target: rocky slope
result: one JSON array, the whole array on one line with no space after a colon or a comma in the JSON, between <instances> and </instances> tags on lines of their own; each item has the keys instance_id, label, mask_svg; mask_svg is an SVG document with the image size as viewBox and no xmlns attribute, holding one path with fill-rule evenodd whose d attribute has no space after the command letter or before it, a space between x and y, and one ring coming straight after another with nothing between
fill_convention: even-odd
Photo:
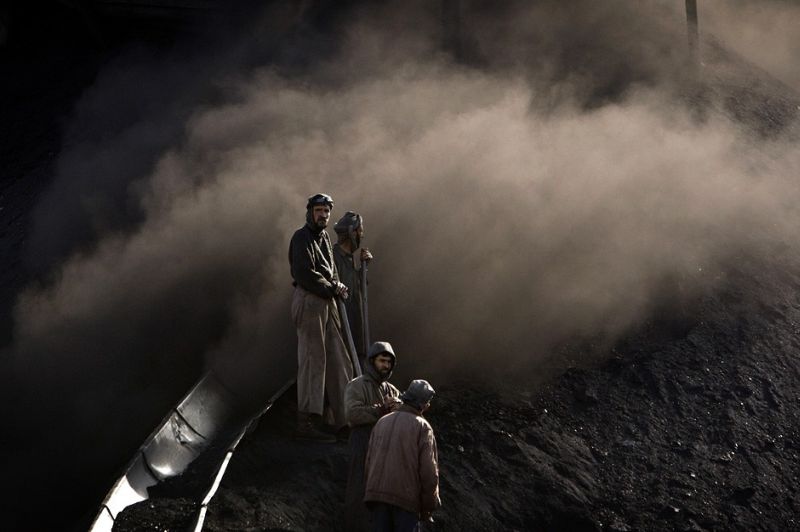
<instances>
[{"instance_id":1,"label":"rocky slope","mask_svg":"<svg viewBox=\"0 0 800 532\"><path fill-rule=\"evenodd\" d=\"M735 257L728 271L705 272L718 280L715 291L651 320L599 357L603 362L571 368L542 387L540 376L528 375L531 384L464 382L442 386L429 417L439 439L443 506L433 530L771 530L800 530L797 487L800 470L800 382L800 296L800 263L791 251L771 249L762 255ZM345 446L299 445L291 439L291 391L262 421L258 429L243 442L208 513L207 530L340 530L347 456ZM705 113L724 113L763 136L795 135L798 99L791 91L752 68L743 66L710 42L700 72L702 82L686 94L687 101ZM118 530L139 530L152 526L177 530L186 525L195 502L174 492L126 510L118 522ZM568 358L598 360L572 347Z\"/></svg>"},{"instance_id":2,"label":"rocky slope","mask_svg":"<svg viewBox=\"0 0 800 532\"><path fill-rule=\"evenodd\" d=\"M467 383L443 386L429 415L439 440L443 505L433 530L777 530L799 530L797 486L800 473L800 361L797 334L800 321L800 271L775 268L761 277L743 276L743 271L729 272L722 292L697 303L693 322L677 334L652 324L628 338L610 353L612 358L598 367L569 370L544 390L510 384L483 386ZM340 530L346 462L346 444L332 446L299 444L291 440L291 391L241 445L208 514L206 530ZM127 509L118 523L117 530L179 529L188 522L192 500L164 497Z\"/></svg>"},{"instance_id":3,"label":"rocky slope","mask_svg":"<svg viewBox=\"0 0 800 532\"><path fill-rule=\"evenodd\" d=\"M434 530L771 530L800 530L797 487L800 470L800 339L800 263L790 250L762 248L763 254L733 257L730 270L705 272L717 279L715 290L679 309L666 309L600 356L601 363L577 364L541 386L541 375L517 376L516 382L486 383L464 382L442 386L429 417L437 433L441 452L442 507ZM207 530L340 530L347 456L345 445L327 446L299 445L291 439L292 407L291 390L241 445L208 513ZM758 135L796 137L798 98L792 91L708 41L696 86L686 92L686 101L704 114L723 113ZM178 482L153 499L128 509L118 521L118 530L141 530L153 526L172 530L187 525L195 504ZM574 346L554 359L598 360Z\"/></svg>"}]
</instances>

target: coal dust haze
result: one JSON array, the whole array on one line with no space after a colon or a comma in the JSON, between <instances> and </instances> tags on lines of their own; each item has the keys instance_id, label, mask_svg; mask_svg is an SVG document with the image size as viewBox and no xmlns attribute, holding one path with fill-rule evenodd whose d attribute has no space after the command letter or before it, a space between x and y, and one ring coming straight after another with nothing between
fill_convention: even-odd
<instances>
[{"instance_id":1,"label":"coal dust haze","mask_svg":"<svg viewBox=\"0 0 800 532\"><path fill-rule=\"evenodd\" d=\"M619 0L406 2L241 2L244 15L166 23L101 14L100 2L51 2L49 15L9 6L9 37L2 52L8 123L3 132L4 270L3 416L6 422L4 501L24 524L44 510L41 529L84 527L118 471L165 413L207 369L233 374L245 394L256 395L275 367L293 367L296 337L289 312L292 289L287 260L288 239L304 222L307 196L324 191L334 198L333 220L349 209L364 215L367 245L376 257L370 268L371 336L391 341L398 353L398 381L424 376L440 385L479 382L543 389L568 368L601 366L621 343L650 327L691 327L702 320L696 309L728 288L731 270L761 271L776 254L796 269L800 162L798 149L800 4L781 0L698 2L701 39L697 56L688 49L685 2ZM61 15L70 17L71 30L52 29ZM758 103L738 104L736 98L768 100L762 115ZM34 33L37 16L48 22Z\"/></svg>"}]
</instances>

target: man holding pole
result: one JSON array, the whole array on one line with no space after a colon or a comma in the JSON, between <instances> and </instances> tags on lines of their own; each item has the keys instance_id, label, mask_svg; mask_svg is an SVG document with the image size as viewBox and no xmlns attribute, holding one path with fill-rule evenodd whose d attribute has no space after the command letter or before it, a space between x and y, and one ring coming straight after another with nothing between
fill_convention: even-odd
<instances>
[{"instance_id":1,"label":"man holding pole","mask_svg":"<svg viewBox=\"0 0 800 532\"><path fill-rule=\"evenodd\" d=\"M292 301L292 316L298 334L298 371L297 375L298 423L296 436L301 439L335 443L336 437L324 431L322 419L326 403L332 413L333 429L337 430L345 426L344 389L353 376L355 360L351 359L344 344L341 319L337 307L337 298L348 299L348 289L338 278L330 237L325 230L333 207L333 199L326 194L316 194L308 199L305 225L294 233L289 247L289 261L295 288Z\"/></svg>"},{"instance_id":2,"label":"man holding pole","mask_svg":"<svg viewBox=\"0 0 800 532\"><path fill-rule=\"evenodd\" d=\"M350 328L355 345L359 360L363 362L370 343L367 316L367 301L366 282L367 264L373 257L368 249L361 247L364 236L364 225L362 216L352 211L347 211L334 226L338 241L334 246L334 256L340 281L346 286L350 295L345 302L345 306Z\"/></svg>"}]
</instances>

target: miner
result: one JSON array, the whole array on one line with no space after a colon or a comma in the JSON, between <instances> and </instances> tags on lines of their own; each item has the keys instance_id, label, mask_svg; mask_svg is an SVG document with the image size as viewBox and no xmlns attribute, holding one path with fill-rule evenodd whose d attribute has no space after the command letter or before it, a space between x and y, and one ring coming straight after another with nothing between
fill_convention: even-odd
<instances>
[{"instance_id":1,"label":"miner","mask_svg":"<svg viewBox=\"0 0 800 532\"><path fill-rule=\"evenodd\" d=\"M369 250L361 247L364 235L364 229L363 218L355 212L347 211L334 226L338 241L334 246L334 256L339 277L348 289L349 296L345 303L346 311L352 337L356 346L358 360L363 361L367 351L366 339L364 335L365 322L364 303L361 287L361 276L364 265L373 258Z\"/></svg>"},{"instance_id":2,"label":"miner","mask_svg":"<svg viewBox=\"0 0 800 532\"><path fill-rule=\"evenodd\" d=\"M381 417L396 410L400 404L398 389L388 382L396 362L396 356L390 343L381 341L373 343L368 352L363 375L354 379L347 385L345 393L345 402L347 421L350 428L349 445L349 456L350 462L345 500L346 510L346 530L356 532L368 531L369 515L364 502L365 489L364 482L364 464L372 428Z\"/></svg>"},{"instance_id":3,"label":"miner","mask_svg":"<svg viewBox=\"0 0 800 532\"><path fill-rule=\"evenodd\" d=\"M333 199L325 194L316 194L308 199L305 225L294 233L289 247L289 259L294 288L291 310L298 337L298 364L297 379L298 423L296 436L301 439L330 442L336 442L336 436L324 430L322 417L325 412L326 402L329 409L332 433L345 426L344 391L353 374L353 367L344 344L336 301L337 297L348 298L347 288L338 278L330 238L326 230L333 206Z\"/></svg>"},{"instance_id":4,"label":"miner","mask_svg":"<svg viewBox=\"0 0 800 532\"><path fill-rule=\"evenodd\" d=\"M414 380L400 396L403 404L395 411L380 418L372 429L365 466L366 483L364 500L371 512L372 530L376 532L410 532L418 529L421 521L431 521L433 511L440 506L437 446L433 430L423 414L429 407L435 392L426 380Z\"/></svg>"}]
</instances>

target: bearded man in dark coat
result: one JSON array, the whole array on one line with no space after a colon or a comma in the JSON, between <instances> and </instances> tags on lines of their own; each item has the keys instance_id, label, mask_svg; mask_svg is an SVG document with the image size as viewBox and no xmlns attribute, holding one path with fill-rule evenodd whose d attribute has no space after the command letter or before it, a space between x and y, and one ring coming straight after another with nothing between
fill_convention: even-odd
<instances>
[{"instance_id":1,"label":"bearded man in dark coat","mask_svg":"<svg viewBox=\"0 0 800 532\"><path fill-rule=\"evenodd\" d=\"M396 363L396 357L392 347L388 342L374 342L368 352L363 375L352 380L347 386L345 392L345 404L347 421L350 428L349 451L350 463L345 501L346 507L346 530L357 532L368 530L369 512L363 501L365 492L365 474L364 465L371 431L376 422L384 415L396 410L400 405L399 390L388 382Z\"/></svg>"}]
</instances>

